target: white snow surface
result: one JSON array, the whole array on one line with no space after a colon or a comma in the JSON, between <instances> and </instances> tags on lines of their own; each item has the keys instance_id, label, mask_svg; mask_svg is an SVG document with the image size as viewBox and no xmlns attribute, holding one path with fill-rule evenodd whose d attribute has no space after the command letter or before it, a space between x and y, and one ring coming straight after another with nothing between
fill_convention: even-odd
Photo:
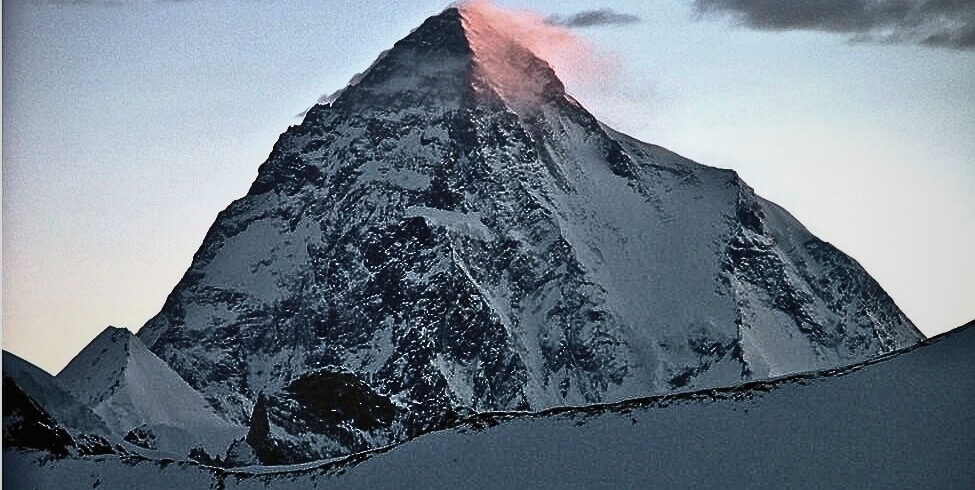
<instances>
[{"instance_id":1,"label":"white snow surface","mask_svg":"<svg viewBox=\"0 0 975 490\"><path fill-rule=\"evenodd\" d=\"M74 434L85 433L106 437L110 435L111 431L102 419L87 406L78 401L68 390L64 388L56 378L40 368L9 352L3 350L3 375L8 376L29 396L34 400L57 421Z\"/></svg>"},{"instance_id":2,"label":"white snow surface","mask_svg":"<svg viewBox=\"0 0 975 490\"><path fill-rule=\"evenodd\" d=\"M459 212L442 210L423 206L411 206L404 211L404 217L423 217L433 226L442 227L460 235L486 241L493 240L493 232L481 222L479 217L475 214L467 214Z\"/></svg>"},{"instance_id":3,"label":"white snow surface","mask_svg":"<svg viewBox=\"0 0 975 490\"><path fill-rule=\"evenodd\" d=\"M117 440L136 427L146 426L157 436L159 447L154 451L146 451L138 447L127 445L129 449L156 456L185 457L192 447L201 445L212 454L222 454L232 440L243 435L247 429L226 421L216 415L202 395L193 389L172 369L152 353L128 329L108 327L72 360L57 376L57 381L75 397L101 417Z\"/></svg>"},{"instance_id":4,"label":"white snow surface","mask_svg":"<svg viewBox=\"0 0 975 490\"><path fill-rule=\"evenodd\" d=\"M50 461L37 453L4 452L4 485L39 488L104 488L379 489L525 488L544 489L599 488L975 488L975 376L975 322L921 344L851 367L791 376L744 386L626 401L621 403L577 408L561 408L539 413L488 413L449 430L428 434L398 446L313 465L223 471L192 464L99 457Z\"/></svg>"}]
</instances>

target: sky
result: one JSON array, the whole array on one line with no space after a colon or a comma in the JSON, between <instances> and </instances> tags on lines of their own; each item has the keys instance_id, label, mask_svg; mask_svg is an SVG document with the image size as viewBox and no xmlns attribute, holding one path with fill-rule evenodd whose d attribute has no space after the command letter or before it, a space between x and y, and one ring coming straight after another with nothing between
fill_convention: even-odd
<instances>
[{"instance_id":1,"label":"sky","mask_svg":"<svg viewBox=\"0 0 975 490\"><path fill-rule=\"evenodd\" d=\"M380 53L447 4L437 1L169 0L6 0L3 9L3 347L54 373L107 325L137 329L158 311L188 265L218 211L245 193L278 136L321 96L340 88ZM934 335L975 319L975 56L971 2L890 0L881 11L865 0L798 5L799 1L718 0L528 1L511 0L500 5L533 10L575 30L617 67L597 80L576 80L564 73L568 90L601 120L644 141L658 144L705 164L736 170L759 194L785 207L814 233L857 259L926 335Z\"/></svg>"}]
</instances>

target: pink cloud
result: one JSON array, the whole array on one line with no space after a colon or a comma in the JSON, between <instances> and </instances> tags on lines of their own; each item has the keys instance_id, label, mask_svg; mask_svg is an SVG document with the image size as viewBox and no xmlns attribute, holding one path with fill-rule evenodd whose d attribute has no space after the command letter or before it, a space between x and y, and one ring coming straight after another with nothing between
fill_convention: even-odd
<instances>
[{"instance_id":1,"label":"pink cloud","mask_svg":"<svg viewBox=\"0 0 975 490\"><path fill-rule=\"evenodd\" d=\"M488 0L470 0L460 5L467 34L479 63L480 68L496 87L501 89L509 95L516 93L535 93L541 88L537 84L540 80L520 62L524 56L518 56L526 49L549 64L562 81L570 87L584 85L603 83L612 78L619 70L618 58L610 54L599 52L587 41L563 26L547 23L544 16L536 12L503 8L495 5Z\"/></svg>"}]
</instances>

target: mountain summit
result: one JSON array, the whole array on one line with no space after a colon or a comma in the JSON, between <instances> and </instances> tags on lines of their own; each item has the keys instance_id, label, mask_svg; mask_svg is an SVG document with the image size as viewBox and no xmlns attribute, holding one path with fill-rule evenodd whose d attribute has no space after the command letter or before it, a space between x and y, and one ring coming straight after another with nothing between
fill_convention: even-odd
<instances>
[{"instance_id":1,"label":"mountain summit","mask_svg":"<svg viewBox=\"0 0 975 490\"><path fill-rule=\"evenodd\" d=\"M252 425L247 440L263 461L299 461L346 453L398 441L473 411L530 410L737 384L747 380L855 363L914 343L923 337L858 263L814 236L784 210L758 196L731 171L704 166L607 128L570 97L549 65L478 13L460 6L430 18L325 103L317 105L280 137L248 193L219 214L188 270L160 311L137 335L227 418Z\"/></svg>"},{"instance_id":2,"label":"mountain summit","mask_svg":"<svg viewBox=\"0 0 975 490\"><path fill-rule=\"evenodd\" d=\"M428 19L407 37L385 52L364 72L353 78L349 85L332 96L329 101L317 108L329 107L334 111L386 110L397 107L423 108L432 106L441 109L470 107L484 104L524 109L535 107L546 100L555 100L566 96L564 87L549 64L494 26L488 16L475 9L466 14L459 8L449 8L439 15Z\"/></svg>"}]
</instances>

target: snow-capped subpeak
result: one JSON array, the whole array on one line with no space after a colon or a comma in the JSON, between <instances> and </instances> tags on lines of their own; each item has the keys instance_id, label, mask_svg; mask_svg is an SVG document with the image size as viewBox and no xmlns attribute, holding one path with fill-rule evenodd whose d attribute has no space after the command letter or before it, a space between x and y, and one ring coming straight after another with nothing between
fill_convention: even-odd
<instances>
[{"instance_id":1,"label":"snow-capped subpeak","mask_svg":"<svg viewBox=\"0 0 975 490\"><path fill-rule=\"evenodd\" d=\"M77 355L57 376L58 382L103 419L115 436L129 440L140 434L151 434L156 441L145 448L173 452L184 457L190 448L199 443L214 452L221 451L242 429L218 417L201 394L192 388L171 368L148 350L136 336L124 328L108 327Z\"/></svg>"}]
</instances>

